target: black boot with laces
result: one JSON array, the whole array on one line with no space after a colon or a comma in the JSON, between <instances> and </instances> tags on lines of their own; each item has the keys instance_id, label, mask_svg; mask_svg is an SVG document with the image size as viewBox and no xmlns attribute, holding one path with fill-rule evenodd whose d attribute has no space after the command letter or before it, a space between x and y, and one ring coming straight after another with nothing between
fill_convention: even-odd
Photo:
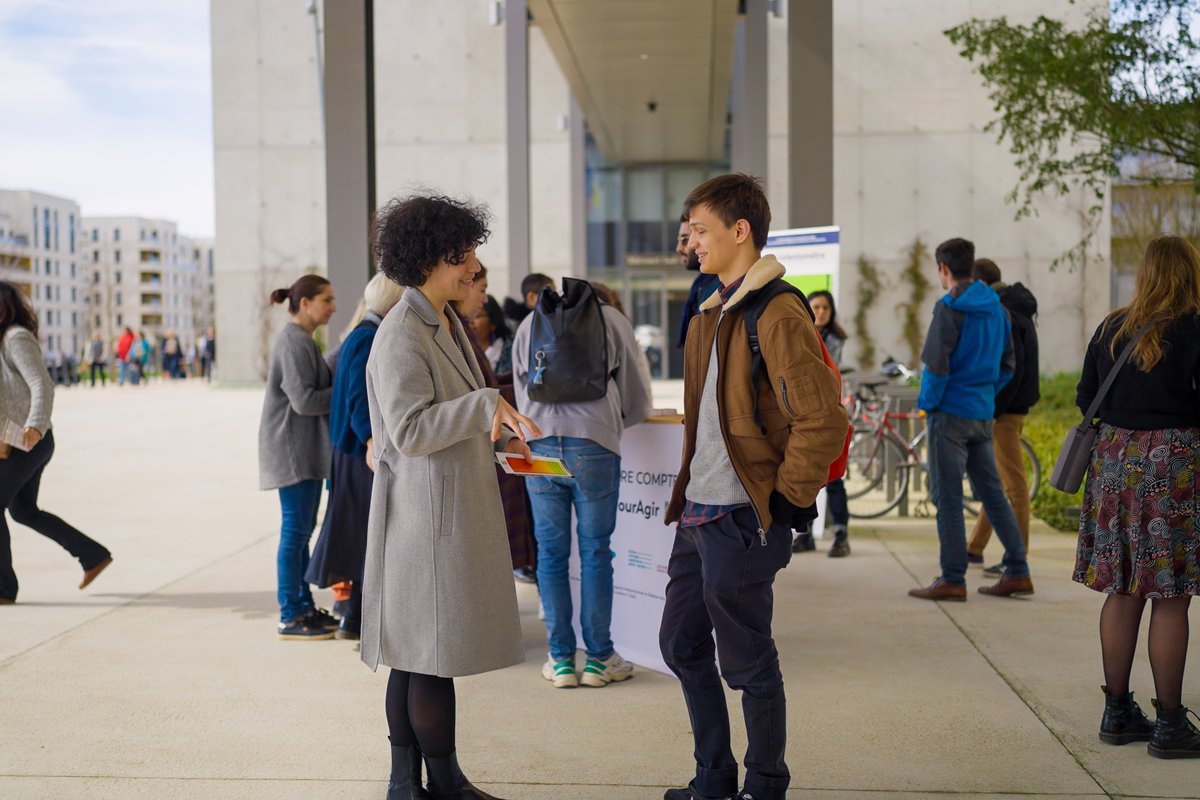
<instances>
[{"instance_id":1,"label":"black boot with laces","mask_svg":"<svg viewBox=\"0 0 1200 800\"><path fill-rule=\"evenodd\" d=\"M1105 696L1105 708L1100 730L1099 737L1102 742L1113 745L1121 745L1138 741L1149 741L1155 726L1135 701L1132 691L1118 696L1110 694L1107 686L1102 686Z\"/></svg>"},{"instance_id":2,"label":"black boot with laces","mask_svg":"<svg viewBox=\"0 0 1200 800\"><path fill-rule=\"evenodd\" d=\"M1153 700L1157 713L1157 720L1147 749L1150 756L1167 759L1190 758L1200 758L1200 732L1187 717L1189 713L1194 717L1198 716L1183 706L1169 710L1165 710L1159 706L1158 700Z\"/></svg>"}]
</instances>

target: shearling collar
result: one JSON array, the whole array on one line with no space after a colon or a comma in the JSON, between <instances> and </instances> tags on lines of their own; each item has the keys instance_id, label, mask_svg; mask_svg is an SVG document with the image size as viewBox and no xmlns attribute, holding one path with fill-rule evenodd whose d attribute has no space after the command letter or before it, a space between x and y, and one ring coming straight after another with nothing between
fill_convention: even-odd
<instances>
[{"instance_id":1,"label":"shearling collar","mask_svg":"<svg viewBox=\"0 0 1200 800\"><path fill-rule=\"evenodd\" d=\"M740 287L724 306L723 311L728 312L737 306L751 293L763 288L771 281L784 275L786 270L778 261L774 255L764 255L748 271ZM713 293L700 307L701 311L705 311L722 306L719 289Z\"/></svg>"}]
</instances>

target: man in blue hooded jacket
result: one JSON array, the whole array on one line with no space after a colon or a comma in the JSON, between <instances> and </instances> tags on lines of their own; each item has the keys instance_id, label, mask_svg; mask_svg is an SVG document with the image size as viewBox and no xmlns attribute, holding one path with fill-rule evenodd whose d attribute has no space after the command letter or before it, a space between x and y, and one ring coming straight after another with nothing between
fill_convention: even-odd
<instances>
[{"instance_id":1,"label":"man in blue hooded jacket","mask_svg":"<svg viewBox=\"0 0 1200 800\"><path fill-rule=\"evenodd\" d=\"M927 445L932 498L936 508L942 574L928 587L910 590L909 594L920 599L966 601L967 544L963 514L963 476L965 472L1005 548L1002 577L995 585L980 587L980 593L1007 597L1032 594L1034 590L1017 521L999 480L993 452L992 429L996 396L1013 375L1015 364L1010 321L997 295L988 285L973 280L974 244L958 237L940 244L935 253L939 279L947 294L936 304L922 355L924 365L918 407L927 413Z\"/></svg>"}]
</instances>

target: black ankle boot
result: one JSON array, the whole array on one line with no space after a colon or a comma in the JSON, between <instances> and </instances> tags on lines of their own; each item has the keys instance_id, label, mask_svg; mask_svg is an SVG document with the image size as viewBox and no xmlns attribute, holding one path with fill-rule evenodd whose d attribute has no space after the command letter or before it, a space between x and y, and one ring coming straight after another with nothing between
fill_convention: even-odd
<instances>
[{"instance_id":1,"label":"black ankle boot","mask_svg":"<svg viewBox=\"0 0 1200 800\"><path fill-rule=\"evenodd\" d=\"M1099 737L1102 742L1113 745L1122 745L1137 741L1149 741L1154 728L1153 724L1134 700L1133 692L1128 692L1123 695L1117 696L1109 694L1107 686L1102 686L1105 696L1105 707L1100 730Z\"/></svg>"},{"instance_id":2,"label":"black ankle boot","mask_svg":"<svg viewBox=\"0 0 1200 800\"><path fill-rule=\"evenodd\" d=\"M1169 759L1186 758L1200 758L1200 731L1186 718L1189 713L1195 714L1182 706L1168 711L1161 708L1155 699L1154 704L1157 711L1157 720L1147 748L1149 755L1159 758Z\"/></svg>"},{"instance_id":3,"label":"black ankle boot","mask_svg":"<svg viewBox=\"0 0 1200 800\"><path fill-rule=\"evenodd\" d=\"M465 777L460 769L456 752L447 757L436 757L424 756L429 778L428 782L429 794L433 800L501 800L473 786Z\"/></svg>"},{"instance_id":4,"label":"black ankle boot","mask_svg":"<svg viewBox=\"0 0 1200 800\"><path fill-rule=\"evenodd\" d=\"M386 800L429 800L429 795L421 785L421 755L417 747L411 746L391 746L392 765Z\"/></svg>"}]
</instances>

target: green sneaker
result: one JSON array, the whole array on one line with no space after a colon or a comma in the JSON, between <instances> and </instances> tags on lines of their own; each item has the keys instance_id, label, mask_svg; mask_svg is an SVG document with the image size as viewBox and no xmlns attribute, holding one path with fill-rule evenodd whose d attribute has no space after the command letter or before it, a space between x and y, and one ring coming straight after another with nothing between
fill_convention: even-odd
<instances>
[{"instance_id":1,"label":"green sneaker","mask_svg":"<svg viewBox=\"0 0 1200 800\"><path fill-rule=\"evenodd\" d=\"M575 665L573 657L555 662L552 657L548 657L547 662L543 665L542 674L545 679L552 682L554 688L573 688L579 686L579 679L575 671Z\"/></svg>"},{"instance_id":2,"label":"green sneaker","mask_svg":"<svg viewBox=\"0 0 1200 800\"><path fill-rule=\"evenodd\" d=\"M582 683L587 686L597 688L606 686L611 682L617 682L625 680L633 676L635 665L623 659L616 651L606 661L587 659L582 675Z\"/></svg>"}]
</instances>

